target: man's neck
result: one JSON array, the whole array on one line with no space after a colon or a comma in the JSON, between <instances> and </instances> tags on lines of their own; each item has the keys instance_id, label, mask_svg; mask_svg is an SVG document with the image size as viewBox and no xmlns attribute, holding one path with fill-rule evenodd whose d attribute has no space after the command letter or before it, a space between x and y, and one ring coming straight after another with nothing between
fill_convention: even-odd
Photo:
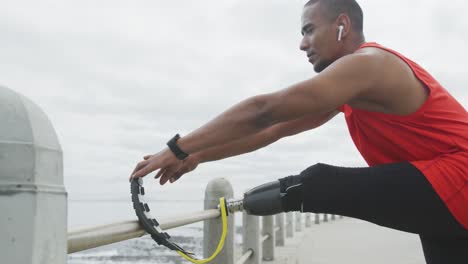
<instances>
[{"instance_id":1,"label":"man's neck","mask_svg":"<svg viewBox=\"0 0 468 264\"><path fill-rule=\"evenodd\" d=\"M352 54L353 53L357 51L364 42L365 44L365 39L363 35L358 35L360 36L356 36L350 40L350 41L346 46L344 50L344 55Z\"/></svg>"}]
</instances>

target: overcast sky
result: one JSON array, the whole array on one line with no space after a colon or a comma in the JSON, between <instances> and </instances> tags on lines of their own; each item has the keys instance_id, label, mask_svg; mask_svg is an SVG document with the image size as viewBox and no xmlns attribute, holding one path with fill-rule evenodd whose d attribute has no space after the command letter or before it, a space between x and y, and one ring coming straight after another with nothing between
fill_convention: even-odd
<instances>
[{"instance_id":1,"label":"overcast sky","mask_svg":"<svg viewBox=\"0 0 468 264\"><path fill-rule=\"evenodd\" d=\"M51 0L45 1L3 0L0 4L0 83L30 98L46 112L54 125L64 151L65 183L71 200L94 199L128 199L128 175L144 154L158 152L175 133L185 135L240 100L261 93L272 92L315 75L304 53L299 50L301 9L305 1L293 0L140 1L92 0L68 1ZM399 51L419 63L434 75L466 108L468 104L468 75L466 70L468 35L468 9L465 1L415 0L359 0L365 15L364 27L367 41L375 41ZM158 198L176 199L183 192L183 199L202 199L204 188L210 179L221 176L228 177L238 194L261 183L296 173L318 162L349 166L365 165L349 137L343 116L339 115L332 122L317 130L286 139L258 152L214 163L202 164L199 169L172 185L145 184L158 193Z\"/></svg>"}]
</instances>

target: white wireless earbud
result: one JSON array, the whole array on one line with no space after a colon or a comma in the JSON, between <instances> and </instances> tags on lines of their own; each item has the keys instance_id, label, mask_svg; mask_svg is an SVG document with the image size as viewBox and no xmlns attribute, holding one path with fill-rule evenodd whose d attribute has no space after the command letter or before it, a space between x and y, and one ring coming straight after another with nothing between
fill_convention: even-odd
<instances>
[{"instance_id":1,"label":"white wireless earbud","mask_svg":"<svg viewBox=\"0 0 468 264\"><path fill-rule=\"evenodd\" d=\"M337 28L339 29L338 36L338 42L340 42L342 38L342 34L344 27L345 26L341 25Z\"/></svg>"}]
</instances>

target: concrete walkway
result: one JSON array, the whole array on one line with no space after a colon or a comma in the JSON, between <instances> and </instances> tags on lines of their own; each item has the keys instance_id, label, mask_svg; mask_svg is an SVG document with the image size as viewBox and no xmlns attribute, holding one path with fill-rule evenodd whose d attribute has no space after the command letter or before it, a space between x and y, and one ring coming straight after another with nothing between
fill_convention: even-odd
<instances>
[{"instance_id":1,"label":"concrete walkway","mask_svg":"<svg viewBox=\"0 0 468 264\"><path fill-rule=\"evenodd\" d=\"M296 237L287 239L287 245L284 247L276 247L276 259L271 262L264 261L264 263L279 264L395 264L425 264L423 253L418 236L411 234L385 228L360 220L348 218L344 218L317 225L313 225L309 228L303 229L302 233L296 233Z\"/></svg>"}]
</instances>

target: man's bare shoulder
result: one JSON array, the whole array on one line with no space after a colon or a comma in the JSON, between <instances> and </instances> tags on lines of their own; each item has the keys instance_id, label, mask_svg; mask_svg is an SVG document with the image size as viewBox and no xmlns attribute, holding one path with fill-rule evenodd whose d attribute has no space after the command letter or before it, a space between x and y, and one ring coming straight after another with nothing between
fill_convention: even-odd
<instances>
[{"instance_id":1,"label":"man's bare shoulder","mask_svg":"<svg viewBox=\"0 0 468 264\"><path fill-rule=\"evenodd\" d=\"M325 72L328 70L333 71L337 70L344 71L349 71L355 74L362 73L370 78L369 74L375 75L379 73L379 68L388 58L388 52L377 48L371 47L367 47L358 50L348 55L344 56L333 63Z\"/></svg>"},{"instance_id":2,"label":"man's bare shoulder","mask_svg":"<svg viewBox=\"0 0 468 264\"><path fill-rule=\"evenodd\" d=\"M381 48L375 47L365 47L356 51L353 55L361 57L365 57L369 62L372 62L382 64L382 66L390 67L405 68L402 70L410 70L406 63L400 58L396 55L388 51Z\"/></svg>"},{"instance_id":3,"label":"man's bare shoulder","mask_svg":"<svg viewBox=\"0 0 468 264\"><path fill-rule=\"evenodd\" d=\"M355 54L365 54L377 56L379 55L381 56L387 53L389 53L388 52L380 48L374 47L363 47L365 48L361 48L356 51Z\"/></svg>"},{"instance_id":4,"label":"man's bare shoulder","mask_svg":"<svg viewBox=\"0 0 468 264\"><path fill-rule=\"evenodd\" d=\"M415 76L412 70L406 62L396 55L383 49L372 47L365 47L353 53L357 56L364 56L368 62L374 65L375 69L372 70L372 76L369 75L370 78L375 78L374 86L367 90L367 93L355 100L355 107L362 108L366 110L390 113L402 115L409 114L419 107L425 101L425 90L421 82Z\"/></svg>"}]
</instances>

